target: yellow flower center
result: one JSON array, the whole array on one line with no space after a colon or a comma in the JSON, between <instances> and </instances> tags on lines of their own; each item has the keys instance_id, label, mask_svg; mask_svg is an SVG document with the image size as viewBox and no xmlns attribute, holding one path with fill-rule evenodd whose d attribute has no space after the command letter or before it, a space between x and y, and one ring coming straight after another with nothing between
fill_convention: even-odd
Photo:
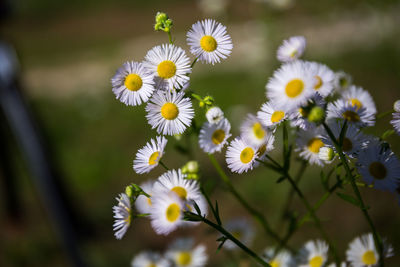
<instances>
[{"instance_id":1,"label":"yellow flower center","mask_svg":"<svg viewBox=\"0 0 400 267\"><path fill-rule=\"evenodd\" d=\"M137 91L141 88L143 83L141 78L139 75L135 74L128 74L130 75L126 76L125 81L124 83L125 87L131 91Z\"/></svg>"},{"instance_id":2,"label":"yellow flower center","mask_svg":"<svg viewBox=\"0 0 400 267\"><path fill-rule=\"evenodd\" d=\"M176 67L175 63L169 60L165 60L160 63L159 64L157 68L158 75L162 78L164 79L168 79L174 76L176 72Z\"/></svg>"},{"instance_id":3,"label":"yellow flower center","mask_svg":"<svg viewBox=\"0 0 400 267\"><path fill-rule=\"evenodd\" d=\"M283 111L276 111L272 114L271 118L271 122L274 123L276 123L280 121L284 118L285 114Z\"/></svg>"},{"instance_id":4,"label":"yellow flower center","mask_svg":"<svg viewBox=\"0 0 400 267\"><path fill-rule=\"evenodd\" d=\"M269 263L271 266L272 267L280 267L281 264L280 263L278 260L273 260Z\"/></svg>"},{"instance_id":5,"label":"yellow flower center","mask_svg":"<svg viewBox=\"0 0 400 267\"><path fill-rule=\"evenodd\" d=\"M206 35L202 37L200 41L200 45L203 50L207 52L211 52L217 49L217 43L214 37L207 35Z\"/></svg>"},{"instance_id":6,"label":"yellow flower center","mask_svg":"<svg viewBox=\"0 0 400 267\"><path fill-rule=\"evenodd\" d=\"M290 57L293 58L295 57L298 51L297 50L293 50L290 54Z\"/></svg>"},{"instance_id":7,"label":"yellow flower center","mask_svg":"<svg viewBox=\"0 0 400 267\"><path fill-rule=\"evenodd\" d=\"M309 263L310 267L321 267L323 263L323 258L320 256L316 256L312 258L309 261Z\"/></svg>"},{"instance_id":8,"label":"yellow flower center","mask_svg":"<svg viewBox=\"0 0 400 267\"><path fill-rule=\"evenodd\" d=\"M356 106L357 108L358 111L362 106L362 103L357 99L356 98L352 98L348 101L350 102L352 106Z\"/></svg>"},{"instance_id":9,"label":"yellow flower center","mask_svg":"<svg viewBox=\"0 0 400 267\"><path fill-rule=\"evenodd\" d=\"M362 256L362 262L366 265L373 265L377 263L377 258L376 260L375 253L371 250L369 250L365 252Z\"/></svg>"},{"instance_id":10,"label":"yellow flower center","mask_svg":"<svg viewBox=\"0 0 400 267\"><path fill-rule=\"evenodd\" d=\"M353 146L353 145L350 139L349 139L345 137L343 140L343 148L342 146L343 151L347 152L352 150Z\"/></svg>"},{"instance_id":11,"label":"yellow flower center","mask_svg":"<svg viewBox=\"0 0 400 267\"><path fill-rule=\"evenodd\" d=\"M372 176L377 179L381 180L385 178L387 174L387 170L385 166L380 162L375 161L377 162L372 162L369 167L369 171Z\"/></svg>"},{"instance_id":12,"label":"yellow flower center","mask_svg":"<svg viewBox=\"0 0 400 267\"><path fill-rule=\"evenodd\" d=\"M180 252L178 255L177 259L177 263L182 266L185 266L190 264L192 260L192 257L190 252Z\"/></svg>"},{"instance_id":13,"label":"yellow flower center","mask_svg":"<svg viewBox=\"0 0 400 267\"><path fill-rule=\"evenodd\" d=\"M315 76L315 77L317 81L314 87L314 89L318 91L323 84L323 83L322 79L318 76Z\"/></svg>"},{"instance_id":14,"label":"yellow flower center","mask_svg":"<svg viewBox=\"0 0 400 267\"><path fill-rule=\"evenodd\" d=\"M151 206L152 206L152 203L151 198L148 197L147 200L148 205Z\"/></svg>"},{"instance_id":15,"label":"yellow flower center","mask_svg":"<svg viewBox=\"0 0 400 267\"><path fill-rule=\"evenodd\" d=\"M240 155L240 159L242 163L246 164L252 161L252 160L254 156L254 150L250 147L245 147L247 148L243 149Z\"/></svg>"},{"instance_id":16,"label":"yellow flower center","mask_svg":"<svg viewBox=\"0 0 400 267\"><path fill-rule=\"evenodd\" d=\"M298 79L294 79L287 83L287 84L285 88L286 95L291 98L294 98L300 95L302 92L304 88L304 84L302 80Z\"/></svg>"},{"instance_id":17,"label":"yellow flower center","mask_svg":"<svg viewBox=\"0 0 400 267\"><path fill-rule=\"evenodd\" d=\"M148 165L153 165L157 163L158 163L158 158L160 153L157 151L155 152L154 152L150 155L148 163L150 164Z\"/></svg>"},{"instance_id":18,"label":"yellow flower center","mask_svg":"<svg viewBox=\"0 0 400 267\"><path fill-rule=\"evenodd\" d=\"M167 102L161 108L161 113L162 117L163 117L168 120L172 120L175 119L179 115L179 111L177 106L173 103Z\"/></svg>"},{"instance_id":19,"label":"yellow flower center","mask_svg":"<svg viewBox=\"0 0 400 267\"><path fill-rule=\"evenodd\" d=\"M146 266L147 267L157 267L157 265L153 263L151 263Z\"/></svg>"},{"instance_id":20,"label":"yellow flower center","mask_svg":"<svg viewBox=\"0 0 400 267\"><path fill-rule=\"evenodd\" d=\"M187 192L185 188L178 186L174 187L170 190L176 193L181 199L186 199L187 195Z\"/></svg>"},{"instance_id":21,"label":"yellow flower center","mask_svg":"<svg viewBox=\"0 0 400 267\"><path fill-rule=\"evenodd\" d=\"M252 128L253 132L256 137L256 138L260 139L264 138L265 134L265 131L262 126L259 122L255 123L254 123Z\"/></svg>"},{"instance_id":22,"label":"yellow flower center","mask_svg":"<svg viewBox=\"0 0 400 267\"><path fill-rule=\"evenodd\" d=\"M312 138L308 143L307 145L310 152L311 151L313 153L319 153L320 148L324 145L324 144L320 138Z\"/></svg>"},{"instance_id":23,"label":"yellow flower center","mask_svg":"<svg viewBox=\"0 0 400 267\"><path fill-rule=\"evenodd\" d=\"M355 112L348 110L346 111L342 114L343 118L351 122L356 122L360 121L360 119L359 115Z\"/></svg>"},{"instance_id":24,"label":"yellow flower center","mask_svg":"<svg viewBox=\"0 0 400 267\"><path fill-rule=\"evenodd\" d=\"M174 222L179 218L180 214L180 206L178 204L174 203L169 205L166 211L166 217L169 222Z\"/></svg>"},{"instance_id":25,"label":"yellow flower center","mask_svg":"<svg viewBox=\"0 0 400 267\"><path fill-rule=\"evenodd\" d=\"M221 144L224 141L225 137L225 132L221 129L219 129L215 131L212 135L211 139L214 144L217 145Z\"/></svg>"}]
</instances>

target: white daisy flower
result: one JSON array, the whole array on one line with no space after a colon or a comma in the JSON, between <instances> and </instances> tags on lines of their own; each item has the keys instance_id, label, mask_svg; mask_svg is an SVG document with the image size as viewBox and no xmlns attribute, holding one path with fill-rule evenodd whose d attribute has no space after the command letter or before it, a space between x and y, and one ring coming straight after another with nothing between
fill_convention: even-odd
<instances>
[{"instance_id":1,"label":"white daisy flower","mask_svg":"<svg viewBox=\"0 0 400 267\"><path fill-rule=\"evenodd\" d=\"M368 140L366 136L360 131L360 129L352 124L349 124L343 139L343 144L342 149L345 154L352 158L356 158L359 152L365 145ZM331 120L328 125L335 137L337 142L339 140L340 134L343 127L343 121ZM326 145L330 147L336 151L334 144L326 132L322 136L322 140Z\"/></svg>"},{"instance_id":2,"label":"white daisy flower","mask_svg":"<svg viewBox=\"0 0 400 267\"><path fill-rule=\"evenodd\" d=\"M292 267L293 265L293 260L291 255L289 251L282 249L276 255L275 248L266 248L262 254L262 256L271 266L272 267Z\"/></svg>"},{"instance_id":3,"label":"white daisy flower","mask_svg":"<svg viewBox=\"0 0 400 267\"><path fill-rule=\"evenodd\" d=\"M222 110L218 107L216 106L214 106L209 109L208 109L206 113L206 117L209 123L216 123L223 119L224 118L224 114Z\"/></svg>"},{"instance_id":4,"label":"white daisy flower","mask_svg":"<svg viewBox=\"0 0 400 267\"><path fill-rule=\"evenodd\" d=\"M179 168L178 171L172 170L165 173L159 177L153 186L153 190L155 195L165 193L173 193L177 195L183 202L184 208L188 210L196 213L193 201L197 204L200 209L202 215L207 215L208 208L207 203L203 195L201 194L199 185L197 181L193 180L187 180ZM199 223L189 222L182 222L182 225L189 226L197 225Z\"/></svg>"},{"instance_id":5,"label":"white daisy flower","mask_svg":"<svg viewBox=\"0 0 400 267\"><path fill-rule=\"evenodd\" d=\"M248 114L247 117L240 127L241 135L242 140L243 140L247 143L255 147L259 147L267 143L271 143L268 141L273 137L272 133L269 129L262 125L261 121L257 117L252 114Z\"/></svg>"},{"instance_id":6,"label":"white daisy flower","mask_svg":"<svg viewBox=\"0 0 400 267\"><path fill-rule=\"evenodd\" d=\"M153 185L154 181L148 181L140 185L140 187L146 194L150 195L150 197L148 197L144 195L139 195L136 200L135 202L135 206L138 211L143 214L147 214L151 212L151 210L152 202L151 197L153 194Z\"/></svg>"},{"instance_id":7,"label":"white daisy flower","mask_svg":"<svg viewBox=\"0 0 400 267\"><path fill-rule=\"evenodd\" d=\"M334 80L335 88L338 92L339 91L348 89L352 84L352 77L348 74L343 71L339 71L335 73L335 82Z\"/></svg>"},{"instance_id":8,"label":"white daisy flower","mask_svg":"<svg viewBox=\"0 0 400 267\"><path fill-rule=\"evenodd\" d=\"M339 99L332 103L329 103L327 107L327 119L343 119L348 120L349 124L353 124L359 127L373 126L375 123L375 118L374 114L367 111L364 107L358 108L357 106L353 106L351 103L347 102L342 99Z\"/></svg>"},{"instance_id":9,"label":"white daisy flower","mask_svg":"<svg viewBox=\"0 0 400 267\"><path fill-rule=\"evenodd\" d=\"M282 45L278 48L277 53L277 59L282 62L290 62L296 60L302 56L305 50L306 46L306 41L305 37L301 36L293 36L286 40L284 40Z\"/></svg>"},{"instance_id":10,"label":"white daisy flower","mask_svg":"<svg viewBox=\"0 0 400 267\"><path fill-rule=\"evenodd\" d=\"M309 72L315 77L316 81L316 82L313 87L316 92L323 97L326 97L331 94L334 89L335 74L334 73L329 67L323 64L315 62L306 62L307 65L309 69Z\"/></svg>"},{"instance_id":11,"label":"white daisy flower","mask_svg":"<svg viewBox=\"0 0 400 267\"><path fill-rule=\"evenodd\" d=\"M375 188L386 191L394 192L399 185L400 181L400 163L396 155L392 152L390 148L384 149L382 146L369 144L369 146L358 155L357 169L364 181L368 184L373 184Z\"/></svg>"},{"instance_id":12,"label":"white daisy flower","mask_svg":"<svg viewBox=\"0 0 400 267\"><path fill-rule=\"evenodd\" d=\"M218 63L223 59L225 59L231 54L233 46L232 42L231 37L227 34L226 27L219 23L211 19L207 19L205 20L196 22L192 27L187 34L187 42L190 47L190 52L197 57L200 61L213 64Z\"/></svg>"},{"instance_id":13,"label":"white daisy flower","mask_svg":"<svg viewBox=\"0 0 400 267\"><path fill-rule=\"evenodd\" d=\"M283 65L277 70L274 72L273 76L266 85L267 93L267 98L274 103L279 103L280 108L284 107L288 110L294 109L307 103L308 99L312 97L315 92L313 88L316 82L314 76L309 72L305 62L299 60L292 63L287 63Z\"/></svg>"},{"instance_id":14,"label":"white daisy flower","mask_svg":"<svg viewBox=\"0 0 400 267\"><path fill-rule=\"evenodd\" d=\"M290 119L291 121L291 126L294 127L299 127L300 129L307 130L312 129L316 127L316 124L308 119L309 114L313 107L319 107L323 109L325 109L326 105L326 103L322 97L318 94L314 94L314 96L309 100L307 104L296 109L296 111L292 114Z\"/></svg>"},{"instance_id":15,"label":"white daisy flower","mask_svg":"<svg viewBox=\"0 0 400 267\"><path fill-rule=\"evenodd\" d=\"M298 260L298 267L320 267L324 266L325 262L327 261L328 255L328 248L329 250L328 244L321 240L317 240L313 241L311 240L306 243L302 248L299 253Z\"/></svg>"},{"instance_id":16,"label":"white daisy flower","mask_svg":"<svg viewBox=\"0 0 400 267\"><path fill-rule=\"evenodd\" d=\"M379 253L378 253L374 243L373 234L369 233L356 238L349 244L349 248L346 252L346 257L351 266L356 267L371 267L378 266L379 260ZM384 257L390 257L394 255L392 246L387 244L384 242Z\"/></svg>"},{"instance_id":17,"label":"white daisy flower","mask_svg":"<svg viewBox=\"0 0 400 267\"><path fill-rule=\"evenodd\" d=\"M148 122L152 127L152 129L156 128L157 132L166 135L170 135L181 134L191 125L191 121L194 116L194 112L190 98L184 97L184 93L172 91L172 92L157 91L146 106L146 110L148 113L146 116Z\"/></svg>"},{"instance_id":18,"label":"white daisy flower","mask_svg":"<svg viewBox=\"0 0 400 267\"><path fill-rule=\"evenodd\" d=\"M376 114L376 107L372 97L371 96L368 91L365 90L360 87L354 86L350 86L348 90L344 91L341 98L348 102L353 106L356 106L358 110L360 107L364 107L368 113Z\"/></svg>"},{"instance_id":19,"label":"white daisy flower","mask_svg":"<svg viewBox=\"0 0 400 267\"><path fill-rule=\"evenodd\" d=\"M162 193L157 193L152 196L152 204L150 216L151 224L153 228L157 234L167 235L176 229L183 224L183 213L185 209L183 200L176 194L171 192L166 192Z\"/></svg>"},{"instance_id":20,"label":"white daisy flower","mask_svg":"<svg viewBox=\"0 0 400 267\"><path fill-rule=\"evenodd\" d=\"M276 105L271 102L267 102L262 105L261 109L262 110L257 112L257 116L258 120L265 126L268 127L274 127L278 125L282 122L289 117L290 113L283 107L278 108L277 105Z\"/></svg>"},{"instance_id":21,"label":"white daisy flower","mask_svg":"<svg viewBox=\"0 0 400 267\"><path fill-rule=\"evenodd\" d=\"M131 263L131 267L172 267L170 262L168 259L164 258L158 253L150 251L144 251L135 256Z\"/></svg>"},{"instance_id":22,"label":"white daisy flower","mask_svg":"<svg viewBox=\"0 0 400 267\"><path fill-rule=\"evenodd\" d=\"M230 131L231 126L228 120L225 118L216 123L205 122L202 127L200 131L199 138L199 144L203 151L207 153L211 153L220 152L226 143L228 138L231 136Z\"/></svg>"},{"instance_id":23,"label":"white daisy flower","mask_svg":"<svg viewBox=\"0 0 400 267\"><path fill-rule=\"evenodd\" d=\"M316 164L320 166L324 166L324 161L320 159L319 154L320 149L325 145L322 139L322 131L321 127L316 127L318 128L312 129L307 131L299 130L298 135L296 141L297 146L296 151L300 152L300 157L310 162L310 164Z\"/></svg>"},{"instance_id":24,"label":"white daisy flower","mask_svg":"<svg viewBox=\"0 0 400 267\"><path fill-rule=\"evenodd\" d=\"M231 142L227 150L226 155L226 161L228 165L232 172L236 172L240 174L249 170L252 170L255 159L257 155L257 149L244 141L238 137Z\"/></svg>"},{"instance_id":25,"label":"white daisy flower","mask_svg":"<svg viewBox=\"0 0 400 267\"><path fill-rule=\"evenodd\" d=\"M151 139L143 148L139 149L133 162L133 168L137 174L141 174L149 172L157 166L164 153L164 150L167 143L167 139L162 136L157 136L155 140Z\"/></svg>"},{"instance_id":26,"label":"white daisy flower","mask_svg":"<svg viewBox=\"0 0 400 267\"><path fill-rule=\"evenodd\" d=\"M247 246L251 245L252 242L254 238L255 233L253 225L245 218L244 217L242 218L238 218L232 219L226 222L225 227L226 230L230 232L233 236ZM225 249L230 250L234 250L238 249L237 245L230 240L226 240L223 246Z\"/></svg>"},{"instance_id":27,"label":"white daisy flower","mask_svg":"<svg viewBox=\"0 0 400 267\"><path fill-rule=\"evenodd\" d=\"M118 69L116 73L111 80L112 86L113 86L112 91L121 102L127 105L134 106L139 105L143 102L147 102L155 90L154 85L154 77L152 73L141 63L135 62L125 62L122 67Z\"/></svg>"},{"instance_id":28,"label":"white daisy flower","mask_svg":"<svg viewBox=\"0 0 400 267\"><path fill-rule=\"evenodd\" d=\"M130 225L131 221L131 204L130 199L125 193L121 193L118 198L115 199L119 202L118 203L117 205L113 207L114 217L115 221L113 225L114 234L117 239L122 239Z\"/></svg>"},{"instance_id":29,"label":"white daisy flower","mask_svg":"<svg viewBox=\"0 0 400 267\"><path fill-rule=\"evenodd\" d=\"M193 239L189 238L182 238L176 240L168 249L166 253L166 257L172 261L176 267L202 267L206 265L208 258L206 251L206 247L203 245L198 245L194 247Z\"/></svg>"},{"instance_id":30,"label":"white daisy flower","mask_svg":"<svg viewBox=\"0 0 400 267\"><path fill-rule=\"evenodd\" d=\"M191 74L190 60L183 49L174 45L170 44L165 44L158 46L154 47L149 51L145 57L144 65L154 74L154 78L156 83L156 88L166 90L179 89L183 87L189 80L189 76L187 74Z\"/></svg>"},{"instance_id":31,"label":"white daisy flower","mask_svg":"<svg viewBox=\"0 0 400 267\"><path fill-rule=\"evenodd\" d=\"M398 135L400 135L400 112L394 112L396 113L392 113L393 117L393 121L392 119L390 122Z\"/></svg>"}]
</instances>

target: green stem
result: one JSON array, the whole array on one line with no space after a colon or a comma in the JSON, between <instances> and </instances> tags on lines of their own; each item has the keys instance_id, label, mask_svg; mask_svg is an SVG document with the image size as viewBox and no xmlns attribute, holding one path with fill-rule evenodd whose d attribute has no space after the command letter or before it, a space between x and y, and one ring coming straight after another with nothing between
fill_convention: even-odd
<instances>
[{"instance_id":1,"label":"green stem","mask_svg":"<svg viewBox=\"0 0 400 267\"><path fill-rule=\"evenodd\" d=\"M218 225L207 219L194 213L188 212L191 216L197 216L199 220L203 221L206 224L210 226L219 232L228 239L235 243L238 247L239 247L256 261L263 266L270 267L272 266L266 262L259 256L253 251L233 236L230 232L225 229L220 225Z\"/></svg>"},{"instance_id":2,"label":"green stem","mask_svg":"<svg viewBox=\"0 0 400 267\"><path fill-rule=\"evenodd\" d=\"M190 68L191 67L192 69L198 60L198 57L196 57L191 64Z\"/></svg>"},{"instance_id":3,"label":"green stem","mask_svg":"<svg viewBox=\"0 0 400 267\"><path fill-rule=\"evenodd\" d=\"M171 170L160 160L159 162L161 166L163 166L167 171Z\"/></svg>"},{"instance_id":4,"label":"green stem","mask_svg":"<svg viewBox=\"0 0 400 267\"><path fill-rule=\"evenodd\" d=\"M338 263L340 262L335 246L331 241L327 234L323 228L321 222L313 210L313 209L310 204L301 191L294 180L286 170L281 166L280 165L280 170L276 171L281 174L285 177L286 177L296 193L300 198L307 210L310 214L313 219L316 226L320 232L322 236L326 241L332 249L333 250L331 250L336 262ZM266 163L264 166L269 167Z\"/></svg>"},{"instance_id":5,"label":"green stem","mask_svg":"<svg viewBox=\"0 0 400 267\"><path fill-rule=\"evenodd\" d=\"M280 218L283 220L288 213L292 202L293 198L295 192L293 187L291 187L285 204L281 215ZM298 184L304 173L308 165L307 161L305 161L303 160L301 164L300 169L295 179L296 184Z\"/></svg>"},{"instance_id":6,"label":"green stem","mask_svg":"<svg viewBox=\"0 0 400 267\"><path fill-rule=\"evenodd\" d=\"M353 176L347 160L342 150L341 146L339 146L337 141L333 133L327 124L323 122L323 126L334 144L340 159L346 171L346 173L351 184L354 192L360 204L360 208L372 231L375 245L378 250L379 254L379 263L381 267L385 266L384 265L383 254L383 248L381 240L371 219L369 215L366 207L362 198L354 177Z\"/></svg>"},{"instance_id":7,"label":"green stem","mask_svg":"<svg viewBox=\"0 0 400 267\"><path fill-rule=\"evenodd\" d=\"M228 188L229 190L234 196L249 213L262 225L266 233L269 235L279 243L281 242L281 240L279 236L273 231L268 223L262 213L259 212L249 205L245 199L238 193L227 176L218 162L215 158L213 154L208 154L211 162L222 180Z\"/></svg>"},{"instance_id":8,"label":"green stem","mask_svg":"<svg viewBox=\"0 0 400 267\"><path fill-rule=\"evenodd\" d=\"M173 44L173 41L172 36L170 31L167 32L169 39L169 43L172 44Z\"/></svg>"}]
</instances>

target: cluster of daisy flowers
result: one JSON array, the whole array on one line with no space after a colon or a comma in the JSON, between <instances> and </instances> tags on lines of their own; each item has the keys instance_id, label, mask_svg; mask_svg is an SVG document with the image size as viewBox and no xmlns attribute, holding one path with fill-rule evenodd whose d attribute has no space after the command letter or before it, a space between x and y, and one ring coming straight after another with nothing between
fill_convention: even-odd
<instances>
[{"instance_id":1,"label":"cluster of daisy flowers","mask_svg":"<svg viewBox=\"0 0 400 267\"><path fill-rule=\"evenodd\" d=\"M393 133L400 134L400 101L395 102L392 124L394 129L388 131L380 138L365 133L364 129L374 126L377 118L377 109L373 99L367 90L353 84L351 77L342 71L335 72L323 63L301 60L306 48L306 39L301 36L290 37L277 49L277 58L282 64L272 75L266 85L266 100L256 113L247 115L240 127L240 135L232 138L230 122L211 96L201 97L190 90L190 76L197 61L214 65L230 55L234 46L225 26L211 19L196 22L187 33L187 43L194 58L190 60L184 49L175 45L171 34L172 22L165 13L157 13L155 29L168 33L170 43L156 46L149 50L141 62L127 62L119 69L111 80L113 92L118 100L129 106L139 106L145 103L146 119L151 127L159 134L137 151L133 164L133 171L138 174L146 174L160 165L166 169L165 173L155 179L146 181L140 185L131 184L117 198L118 204L113 207L115 221L114 230L117 239L122 239L134 219L147 216L156 234L167 235L179 228L193 227L203 222L221 232L220 246L227 249L244 248L255 236L249 223L245 220L232 221L222 224L217 204L213 206L208 196L204 194L197 161L190 161L181 168L170 169L161 161L165 155L169 136L196 135L200 149L209 155L222 179L231 187L229 179L215 160L213 153L220 153L226 148L225 156L227 167L234 173L243 174L263 165L288 176L292 146L306 164L322 167L330 164L339 167L338 160L348 173L344 178L339 178L340 185L351 184L357 188L358 179L362 179L362 185L394 193L400 197L400 162L384 138ZM193 247L193 242L185 239L175 242L164 255L152 252L142 252L132 260L132 266L187 266L200 267L206 265L207 257L204 246ZM248 253L265 266L303 266L318 267L327 266L329 245L321 240L307 242L301 250L295 255L281 248L267 248L261 257ZM377 266L383 262L383 258L394 255L391 246L380 240L373 228L373 233L357 238L350 244L346 254L346 261L339 266ZM280 164L271 157L278 128L282 128L284 135L284 163ZM204 112L203 123L199 130L194 122L195 116L192 101L197 101ZM366 210L361 199L342 197ZM289 146L288 135L296 135L296 143ZM216 224L207 219L209 209L216 220Z\"/></svg>"}]
</instances>

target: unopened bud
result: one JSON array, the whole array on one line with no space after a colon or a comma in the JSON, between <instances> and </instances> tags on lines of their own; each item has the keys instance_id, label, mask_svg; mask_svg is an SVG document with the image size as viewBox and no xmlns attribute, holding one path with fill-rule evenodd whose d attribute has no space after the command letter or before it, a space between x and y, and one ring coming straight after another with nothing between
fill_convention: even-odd
<instances>
[{"instance_id":1,"label":"unopened bud","mask_svg":"<svg viewBox=\"0 0 400 267\"><path fill-rule=\"evenodd\" d=\"M318 155L320 159L327 162L331 162L334 158L335 157L335 153L333 149L325 146L320 148L319 153Z\"/></svg>"},{"instance_id":2,"label":"unopened bud","mask_svg":"<svg viewBox=\"0 0 400 267\"><path fill-rule=\"evenodd\" d=\"M308 115L308 120L311 122L317 123L318 124L323 122L325 118L325 111L322 107L318 106L314 106L310 111Z\"/></svg>"},{"instance_id":3,"label":"unopened bud","mask_svg":"<svg viewBox=\"0 0 400 267\"><path fill-rule=\"evenodd\" d=\"M394 103L393 107L396 112L400 112L400 100L398 100Z\"/></svg>"}]
</instances>

